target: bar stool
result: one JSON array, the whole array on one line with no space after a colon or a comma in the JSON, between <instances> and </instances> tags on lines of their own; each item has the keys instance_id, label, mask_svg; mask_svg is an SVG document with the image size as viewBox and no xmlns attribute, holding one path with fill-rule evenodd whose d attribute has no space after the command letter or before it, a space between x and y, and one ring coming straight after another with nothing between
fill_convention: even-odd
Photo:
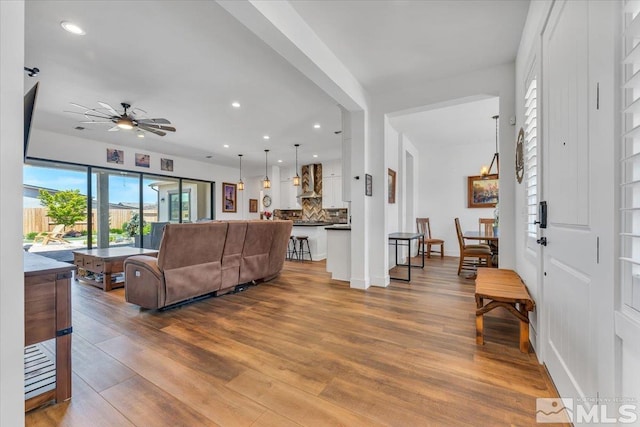
<instances>
[{"instance_id":1,"label":"bar stool","mask_svg":"<svg viewBox=\"0 0 640 427\"><path fill-rule=\"evenodd\" d=\"M309 256L309 260L312 261L312 257L311 255L309 243L308 236L296 236L296 238L299 243L299 247L297 253L297 259L300 261L304 261L305 254ZM306 243L306 251L304 248L304 243Z\"/></svg>"},{"instance_id":2,"label":"bar stool","mask_svg":"<svg viewBox=\"0 0 640 427\"><path fill-rule=\"evenodd\" d=\"M293 260L298 258L297 253L295 236L290 236L290 237L287 248L286 259L289 260Z\"/></svg>"}]
</instances>

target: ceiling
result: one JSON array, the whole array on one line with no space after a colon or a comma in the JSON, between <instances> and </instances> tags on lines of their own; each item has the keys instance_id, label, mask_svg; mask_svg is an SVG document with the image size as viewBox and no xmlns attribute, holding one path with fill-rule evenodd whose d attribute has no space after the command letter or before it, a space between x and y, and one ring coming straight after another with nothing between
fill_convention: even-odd
<instances>
[{"instance_id":1,"label":"ceiling","mask_svg":"<svg viewBox=\"0 0 640 427\"><path fill-rule=\"evenodd\" d=\"M311 162L313 153L319 154L317 161L340 156L341 137L333 132L341 128L340 109L334 101L216 3L211 1L156 1L151 8L148 1L28 1L26 5L26 65L42 70L36 78L25 77L25 88L30 88L37 78L41 82L34 127L60 133L236 167L241 152L248 172L253 167L264 167L264 149L271 149L270 163L280 159L291 164L295 161L294 143L300 143L300 163ZM69 102L99 108L98 100L116 107L124 101L147 112L149 117L168 118L178 130L163 137L148 134L143 140L130 131L108 132L109 125L89 124L84 131L74 130L85 117L64 112L78 110ZM86 31L85 36L75 36L63 30L59 24L64 20L73 21ZM231 107L233 101L241 102L241 109ZM321 124L320 130L312 128L315 123Z\"/></svg>"},{"instance_id":2,"label":"ceiling","mask_svg":"<svg viewBox=\"0 0 640 427\"><path fill-rule=\"evenodd\" d=\"M368 0L314 1L297 0L291 2L294 8L368 91L380 93L430 80L515 61L516 55L529 6L529 0L422 0L372 1Z\"/></svg>"},{"instance_id":3,"label":"ceiling","mask_svg":"<svg viewBox=\"0 0 640 427\"><path fill-rule=\"evenodd\" d=\"M390 123L396 130L405 134L414 145L419 149L430 146L459 146L480 143L495 146L496 134L495 121L492 117L499 114L499 97L491 97L486 99L425 111L398 116L390 119Z\"/></svg>"},{"instance_id":4,"label":"ceiling","mask_svg":"<svg viewBox=\"0 0 640 427\"><path fill-rule=\"evenodd\" d=\"M269 161L284 160L284 165L293 164L295 157L294 143L300 143L299 164L340 158L341 136L333 133L341 128L340 112L336 102L292 66L214 1L26 1L25 65L40 68L41 74L35 78L25 77L25 88L31 87L36 79L41 82L34 127L59 133L230 166L237 166L240 152L247 170L264 167L264 149L270 149ZM300 15L370 92L378 92L402 85L514 61L528 6L528 1L298 1L290 2ZM148 112L148 117L168 118L178 130L163 137L148 134L144 139L136 138L133 132L107 132L109 125L90 124L82 132L75 129L84 118L64 111L78 111L70 102L98 108L98 100L116 107L123 101ZM59 23L64 20L75 22L84 28L86 35L77 37L62 30ZM241 109L231 107L233 101L241 102ZM312 128L315 123L321 123L321 129Z\"/></svg>"}]
</instances>

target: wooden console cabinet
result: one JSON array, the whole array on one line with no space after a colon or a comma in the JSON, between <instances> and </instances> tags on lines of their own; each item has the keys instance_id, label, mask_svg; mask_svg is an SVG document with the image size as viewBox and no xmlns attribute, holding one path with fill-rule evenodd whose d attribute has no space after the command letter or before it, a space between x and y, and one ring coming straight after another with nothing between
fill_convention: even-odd
<instances>
[{"instance_id":1,"label":"wooden console cabinet","mask_svg":"<svg viewBox=\"0 0 640 427\"><path fill-rule=\"evenodd\" d=\"M25 412L53 400L57 403L71 398L71 301L70 282L75 266L30 253L24 252L25 325ZM55 366L48 360L38 343L55 338Z\"/></svg>"},{"instance_id":2,"label":"wooden console cabinet","mask_svg":"<svg viewBox=\"0 0 640 427\"><path fill-rule=\"evenodd\" d=\"M110 248L86 249L73 251L74 257L74 264L79 268L76 279L98 287L105 291L124 286L123 263L129 257L135 255L140 255L157 256L158 250L136 248L132 247L112 247Z\"/></svg>"}]
</instances>

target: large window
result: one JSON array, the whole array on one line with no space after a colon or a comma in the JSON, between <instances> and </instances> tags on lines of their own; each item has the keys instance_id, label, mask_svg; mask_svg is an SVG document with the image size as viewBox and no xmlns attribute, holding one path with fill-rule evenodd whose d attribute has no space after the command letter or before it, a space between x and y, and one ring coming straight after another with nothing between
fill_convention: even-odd
<instances>
[{"instance_id":1,"label":"large window","mask_svg":"<svg viewBox=\"0 0 640 427\"><path fill-rule=\"evenodd\" d=\"M211 192L214 187L211 182L185 179L155 175L144 175L139 172L60 163L30 159L24 168L24 215L23 226L26 245L42 247L42 237L57 229L58 223L41 203L38 194L41 189L52 195L64 190L77 190L78 196L83 198L85 215L71 224L64 225L64 232L56 242L73 248L92 247L130 246L150 248L158 248L164 225L169 222L193 222L203 218L213 219L214 201ZM50 238L46 244L55 242ZM45 249L54 248L53 244Z\"/></svg>"},{"instance_id":2,"label":"large window","mask_svg":"<svg viewBox=\"0 0 640 427\"><path fill-rule=\"evenodd\" d=\"M73 165L57 165L46 162L34 162L24 166L23 191L23 221L22 226L25 246L32 252L46 252L64 249L80 249L88 247L87 186L87 168ZM51 198L51 210L44 202L43 192ZM73 209L67 208L73 204ZM63 208L56 210L56 206Z\"/></svg>"}]
</instances>

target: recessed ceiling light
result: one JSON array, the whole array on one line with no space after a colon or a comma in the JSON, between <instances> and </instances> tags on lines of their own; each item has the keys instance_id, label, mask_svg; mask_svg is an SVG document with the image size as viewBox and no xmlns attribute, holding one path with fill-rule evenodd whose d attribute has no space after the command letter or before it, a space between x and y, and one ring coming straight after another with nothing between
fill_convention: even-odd
<instances>
[{"instance_id":1,"label":"recessed ceiling light","mask_svg":"<svg viewBox=\"0 0 640 427\"><path fill-rule=\"evenodd\" d=\"M72 23L68 21L62 21L60 24L64 30L73 34L78 35L85 35L86 33L81 27L76 24Z\"/></svg>"},{"instance_id":2,"label":"recessed ceiling light","mask_svg":"<svg viewBox=\"0 0 640 427\"><path fill-rule=\"evenodd\" d=\"M280 159L276 162L281 163L284 161Z\"/></svg>"},{"instance_id":3,"label":"recessed ceiling light","mask_svg":"<svg viewBox=\"0 0 640 427\"><path fill-rule=\"evenodd\" d=\"M229 148L229 145L228 144L224 144L223 147L225 148Z\"/></svg>"},{"instance_id":4,"label":"recessed ceiling light","mask_svg":"<svg viewBox=\"0 0 640 427\"><path fill-rule=\"evenodd\" d=\"M320 129L321 127L322 126L318 123L317 123L313 125L314 129Z\"/></svg>"},{"instance_id":5,"label":"recessed ceiling light","mask_svg":"<svg viewBox=\"0 0 640 427\"><path fill-rule=\"evenodd\" d=\"M264 135L263 138L265 140L269 140L270 139L269 135Z\"/></svg>"},{"instance_id":6,"label":"recessed ceiling light","mask_svg":"<svg viewBox=\"0 0 640 427\"><path fill-rule=\"evenodd\" d=\"M144 133L140 132L138 132L137 135L138 138L145 138L145 137Z\"/></svg>"},{"instance_id":7,"label":"recessed ceiling light","mask_svg":"<svg viewBox=\"0 0 640 427\"><path fill-rule=\"evenodd\" d=\"M206 158L208 159L212 158L212 155L207 155Z\"/></svg>"},{"instance_id":8,"label":"recessed ceiling light","mask_svg":"<svg viewBox=\"0 0 640 427\"><path fill-rule=\"evenodd\" d=\"M237 102L233 102L232 105L231 103L232 107L236 108L240 108L241 107L240 103L236 101Z\"/></svg>"},{"instance_id":9,"label":"recessed ceiling light","mask_svg":"<svg viewBox=\"0 0 640 427\"><path fill-rule=\"evenodd\" d=\"M317 154L313 154L313 157L316 158L319 156Z\"/></svg>"}]
</instances>

